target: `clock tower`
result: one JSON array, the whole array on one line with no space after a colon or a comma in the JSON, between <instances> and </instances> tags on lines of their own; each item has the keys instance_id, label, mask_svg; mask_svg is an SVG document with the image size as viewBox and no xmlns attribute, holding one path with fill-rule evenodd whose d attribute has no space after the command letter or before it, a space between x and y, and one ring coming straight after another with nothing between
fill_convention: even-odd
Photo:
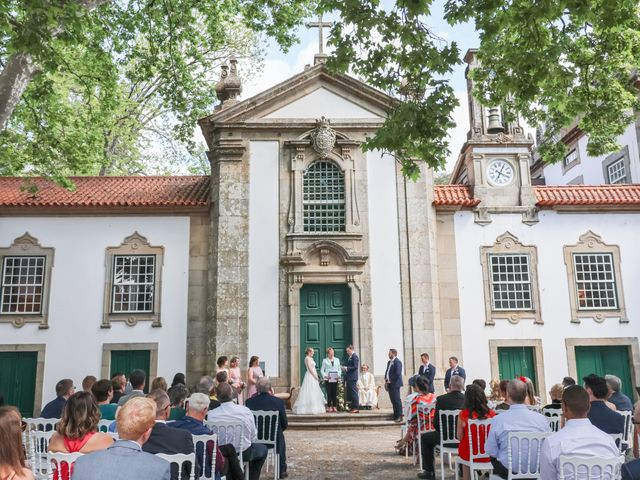
<instances>
[{"instance_id":1,"label":"clock tower","mask_svg":"<svg viewBox=\"0 0 640 480\"><path fill-rule=\"evenodd\" d=\"M491 223L491 213L504 212L522 213L522 222L530 224L537 222L537 214L535 194L531 185L530 168L534 143L531 135L526 135L517 118L509 122L503 117L504 106L485 107L472 95L473 83L469 73L478 65L476 50L470 49L464 59L468 65L466 72L469 107L470 130L467 134L467 140L462 149L452 176L453 183L463 183L472 186L474 198L480 199L480 203L476 208L476 222L482 224Z\"/></svg>"}]
</instances>

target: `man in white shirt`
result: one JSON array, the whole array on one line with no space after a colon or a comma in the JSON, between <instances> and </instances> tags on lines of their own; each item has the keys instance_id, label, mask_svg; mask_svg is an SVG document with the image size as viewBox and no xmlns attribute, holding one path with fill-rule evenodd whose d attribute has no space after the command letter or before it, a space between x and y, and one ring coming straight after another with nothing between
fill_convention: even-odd
<instances>
[{"instance_id":1,"label":"man in white shirt","mask_svg":"<svg viewBox=\"0 0 640 480\"><path fill-rule=\"evenodd\" d=\"M243 426L242 441L242 445L234 443L236 451L241 451L241 446L243 451L243 460L249 462L249 480L258 480L260 477L261 469L266 459L268 451L265 445L254 443L257 439L257 433L253 413L247 407L236 404L232 401L233 397L233 391L231 386L227 383L219 383L216 389L216 396L221 405L214 409L209 411L207 415L207 421L214 424L226 422L242 422Z\"/></svg>"},{"instance_id":2,"label":"man in white shirt","mask_svg":"<svg viewBox=\"0 0 640 480\"><path fill-rule=\"evenodd\" d=\"M507 386L507 395L506 400L510 408L492 419L492 425L485 446L485 451L489 455L494 469L493 473L501 478L507 479L510 466L508 460L508 432L550 432L550 426L545 416L530 410L524 404L527 393L527 385L520 380L516 379L510 381ZM519 459L518 452L513 452L512 459ZM533 455L522 455L522 458L529 458ZM520 471L520 467L513 470Z\"/></svg>"},{"instance_id":3,"label":"man in white shirt","mask_svg":"<svg viewBox=\"0 0 640 480\"><path fill-rule=\"evenodd\" d=\"M562 398L562 411L566 421L564 428L548 437L543 444L540 460L540 470L541 478L550 480L558 478L560 465L559 466L559 456L575 456L587 458L593 457L602 458L614 458L620 455L619 450L611 436L594 426L587 417L590 407L589 395L583 387L576 385L565 388ZM567 467L565 471L565 479L570 480L588 480L589 476L586 469L578 469L576 476L572 468ZM613 472L606 470L603 479L614 479Z\"/></svg>"}]
</instances>

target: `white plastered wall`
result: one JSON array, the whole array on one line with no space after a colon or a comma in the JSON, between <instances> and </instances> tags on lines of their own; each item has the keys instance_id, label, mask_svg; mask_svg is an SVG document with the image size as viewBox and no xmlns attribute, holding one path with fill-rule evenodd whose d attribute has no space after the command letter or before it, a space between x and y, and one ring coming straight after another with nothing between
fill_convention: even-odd
<instances>
[{"instance_id":1,"label":"white plastered wall","mask_svg":"<svg viewBox=\"0 0 640 480\"><path fill-rule=\"evenodd\" d=\"M43 405L55 397L55 383L62 378L72 378L78 387L86 374L100 377L102 361L102 345L106 343L158 343L158 375L171 379L176 372L185 372L186 352L188 269L189 261L189 217L123 217L20 217L0 219L0 246L10 246L17 237L27 232L38 240L43 247L51 247L55 249L51 281L49 316L49 329L39 330L37 324L27 324L18 329L9 324L0 324L0 344L46 344L44 375ZM105 248L119 245L135 231L146 237L152 246L164 246L164 263L162 275L161 319L163 327L151 328L151 322L141 322L131 328L122 322L114 322L108 330L101 328L105 279Z\"/></svg>"}]
</instances>

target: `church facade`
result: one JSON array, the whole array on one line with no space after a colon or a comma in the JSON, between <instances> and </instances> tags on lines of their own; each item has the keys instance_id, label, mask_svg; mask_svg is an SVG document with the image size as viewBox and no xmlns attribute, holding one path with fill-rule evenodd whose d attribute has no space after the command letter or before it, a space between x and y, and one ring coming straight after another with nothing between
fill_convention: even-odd
<instances>
[{"instance_id":1,"label":"church facade","mask_svg":"<svg viewBox=\"0 0 640 480\"><path fill-rule=\"evenodd\" d=\"M398 349L408 375L417 370L420 352L428 352L442 379L449 356L458 356L471 379L530 375L542 397L564 374L617 373L628 390L640 381L637 322L640 303L630 292L640 279L637 269L640 257L633 244L640 234L640 188L636 185L580 187L531 185L532 143L519 124L490 125L486 110L470 97L470 131L455 171L456 184L434 187L431 170L424 168L418 182L405 180L393 157L362 149L362 142L379 127L396 100L348 76L333 75L320 63L252 98L239 102L240 84L234 60L215 89L222 102L210 116L200 120L212 164L212 177L76 178L76 192L68 192L40 179L0 178L0 259L2 271L0 310L0 356L7 367L0 375L0 390L9 391L27 414L35 414L54 394L54 384L61 378L73 378L77 386L85 375L106 376L143 366L152 378L184 371L192 385L200 375L213 373L219 355L239 355L243 368L251 355L258 355L265 371L280 389L300 385L305 347L314 347L318 365L329 345L340 355L351 342L381 382L389 348Z\"/></svg>"}]
</instances>

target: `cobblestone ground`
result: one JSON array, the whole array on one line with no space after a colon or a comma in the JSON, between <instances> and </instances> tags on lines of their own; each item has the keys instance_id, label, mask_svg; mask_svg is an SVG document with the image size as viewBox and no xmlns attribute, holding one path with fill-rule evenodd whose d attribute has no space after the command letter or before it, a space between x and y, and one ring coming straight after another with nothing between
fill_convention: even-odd
<instances>
[{"instance_id":1,"label":"cobblestone ground","mask_svg":"<svg viewBox=\"0 0 640 480\"><path fill-rule=\"evenodd\" d=\"M394 450L395 443L399 438L399 428L386 428L358 430L286 431L289 479L299 480L324 480L350 478L368 480L382 480L392 479L403 480L416 479L419 470L412 465L412 459L397 455ZM454 479L453 474L448 468L446 479ZM263 471L262 478L273 478Z\"/></svg>"}]
</instances>

